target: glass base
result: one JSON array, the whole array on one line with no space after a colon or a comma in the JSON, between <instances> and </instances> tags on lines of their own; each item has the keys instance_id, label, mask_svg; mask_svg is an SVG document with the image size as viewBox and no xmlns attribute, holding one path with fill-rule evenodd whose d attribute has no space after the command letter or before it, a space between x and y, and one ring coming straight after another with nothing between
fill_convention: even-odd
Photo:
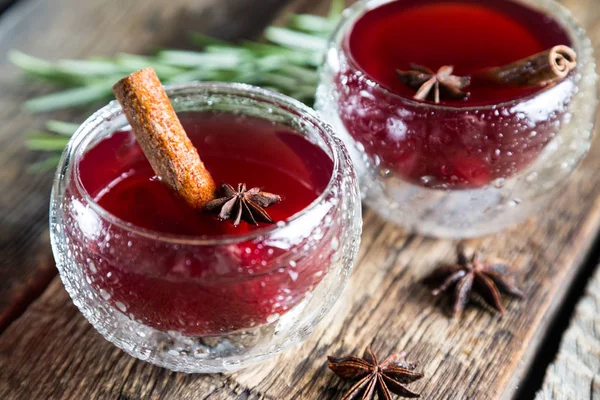
<instances>
[{"instance_id":1,"label":"glass base","mask_svg":"<svg viewBox=\"0 0 600 400\"><path fill-rule=\"evenodd\" d=\"M510 199L501 193L484 189L459 191L446 191L432 190L401 182L395 182L386 190L380 185L375 184L365 188L365 203L373 210L383 218L394 223L401 225L408 230L426 236L441 238L457 239L478 237L498 232L506 228L519 223L537 208L544 205L539 202L534 206L520 206L518 199Z\"/></svg>"},{"instance_id":2,"label":"glass base","mask_svg":"<svg viewBox=\"0 0 600 400\"><path fill-rule=\"evenodd\" d=\"M172 331L161 331L143 324L111 305L93 289L79 268L73 268L66 277L61 270L61 278L74 303L85 317L102 336L132 356L144 361L175 371L189 373L212 373L231 372L257 364L275 356L283 350L304 340L312 331L311 325L303 326L301 330L297 327L304 325L301 317L306 318L305 310L313 296L309 295L298 305L271 323L250 329L221 335L200 337L188 336ZM310 316L319 319L323 316ZM279 335L283 340L276 340Z\"/></svg>"},{"instance_id":3,"label":"glass base","mask_svg":"<svg viewBox=\"0 0 600 400\"><path fill-rule=\"evenodd\" d=\"M340 294L343 286L332 286L331 283L345 281L347 277L347 271L339 271L342 275L334 273L326 275L322 282L297 305L281 316L273 316L272 322L253 328L213 336L187 336L175 331L161 331L135 320L135 316L127 314L127 309L117 301L115 308L110 302L110 295L103 291L99 292L93 288L91 278L83 272L84 268L73 260L61 244L53 240L52 244L59 271L62 282L73 301L83 315L103 337L131 355L139 359L177 372L194 373L214 373L231 372L257 364L274 357L285 349L303 341L311 334L314 327L326 314Z\"/></svg>"}]
</instances>

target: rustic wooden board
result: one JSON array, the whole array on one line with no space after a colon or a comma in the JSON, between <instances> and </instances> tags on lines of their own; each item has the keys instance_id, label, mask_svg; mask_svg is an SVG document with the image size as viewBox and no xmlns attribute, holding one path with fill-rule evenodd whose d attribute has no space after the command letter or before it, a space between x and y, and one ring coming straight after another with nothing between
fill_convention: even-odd
<instances>
[{"instance_id":1,"label":"rustic wooden board","mask_svg":"<svg viewBox=\"0 0 600 400\"><path fill-rule=\"evenodd\" d=\"M79 314L56 278L42 296L0 335L0 398L35 399L53 398L196 399L336 399L347 386L327 371L325 355L359 352L369 343L381 355L405 349L426 377L410 387L429 399L508 399L515 395L532 358L600 226L600 143L596 141L588 158L545 212L512 230L468 243L512 262L519 271L528 299L522 302L508 302L504 319L474 307L468 308L461 320L451 320L418 280L439 262L454 260L454 242L414 236L386 223L367 210L361 253L349 285L336 308L306 343L255 369L231 375L193 376L173 373L131 358L102 339ZM196 18L203 30L229 37L256 32L266 19L257 15L280 6L283 1L148 0L135 11L136 0L83 2L78 0L30 1L18 6L0 22L0 119L8 122L0 127L0 158L7 167L0 169L2 263L0 283L0 311L13 307L9 297L34 287L26 281L47 268L30 256L37 245L42 255L48 256L47 245L43 245L49 175L26 176L24 164L32 158L23 149L22 130L42 121L19 113L18 104L34 90L15 83L15 72L2 57L6 50L14 47L43 56L55 57L106 54L116 51L143 51L155 44L174 43L185 23ZM600 11L593 0L568 0L568 4L589 29L597 48L600 42ZM290 6L306 9L327 8L319 1L296 1ZM4 261L5 254L15 254L10 262Z\"/></svg>"},{"instance_id":2,"label":"rustic wooden board","mask_svg":"<svg viewBox=\"0 0 600 400\"><path fill-rule=\"evenodd\" d=\"M556 359L548 369L542 389L536 395L536 400L587 399L595 399L600 398L600 267L588 284L585 295L578 304L572 321L562 340L559 352Z\"/></svg>"}]
</instances>

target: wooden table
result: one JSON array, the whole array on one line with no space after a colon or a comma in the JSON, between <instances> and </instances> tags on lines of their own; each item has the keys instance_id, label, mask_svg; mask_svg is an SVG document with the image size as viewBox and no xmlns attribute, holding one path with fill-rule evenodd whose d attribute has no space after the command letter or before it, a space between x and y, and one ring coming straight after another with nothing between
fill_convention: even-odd
<instances>
[{"instance_id":1,"label":"wooden table","mask_svg":"<svg viewBox=\"0 0 600 400\"><path fill-rule=\"evenodd\" d=\"M283 11L324 12L329 4L316 0L91 0L20 0L0 17L0 225L0 399L338 399L347 386L326 369L326 354L359 353L369 343L381 356L404 349L426 377L409 387L429 399L529 399L544 384L542 399L591 398L600 394L599 362L588 359L599 356L598 342L585 339L588 351L575 351L582 338L571 327L545 384L544 372L555 356L572 311L600 259L597 243L600 224L600 144L596 140L587 159L543 213L506 232L466 243L509 261L517 268L528 300L520 302L504 300L507 307L505 318L471 306L459 320L448 319L440 303L417 281L440 262L454 260L454 242L414 236L365 211L363 241L358 263L341 300L308 341L258 368L230 375L203 376L174 373L128 357L96 333L72 304L56 274L48 244L47 207L52 174L28 174L26 166L40 156L24 150L24 130L40 127L46 116L30 116L20 111L20 102L47 89L20 81L18 72L6 61L6 51L14 48L45 58L78 58L90 55L110 55L119 51L146 52L159 45L185 46L183 38L190 28L226 38L246 37L258 34L264 26ZM589 32L600 55L600 9L596 0L563 0ZM578 308L576 324L597 327L598 303L588 298ZM52 117L82 120L86 112L60 112ZM588 369L580 373L562 374L566 364ZM563 381L580 389L576 392L561 391ZM587 328L585 337L598 337L598 329ZM596 312L583 314L594 303ZM564 363L584 358L583 363Z\"/></svg>"}]
</instances>

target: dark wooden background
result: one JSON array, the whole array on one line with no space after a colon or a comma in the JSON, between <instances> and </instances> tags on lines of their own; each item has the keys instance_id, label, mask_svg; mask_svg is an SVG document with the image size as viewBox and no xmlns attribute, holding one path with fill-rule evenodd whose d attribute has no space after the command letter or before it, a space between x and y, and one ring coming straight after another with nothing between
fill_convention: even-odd
<instances>
[{"instance_id":1,"label":"dark wooden background","mask_svg":"<svg viewBox=\"0 0 600 400\"><path fill-rule=\"evenodd\" d=\"M571 312L600 256L595 248L600 222L600 146L596 140L587 159L546 211L507 232L468 242L472 246L509 260L517 268L528 298L522 302L508 302L504 319L472 306L459 320L449 320L440 304L417 282L439 262L454 260L454 242L414 236L365 211L365 227L359 260L348 287L336 308L305 344L290 350L277 359L252 370L230 375L195 376L173 373L133 359L111 345L92 329L71 303L56 274L48 243L47 209L52 173L28 173L28 164L41 157L24 149L24 131L41 127L47 115L31 116L21 111L20 102L49 88L21 81L18 71L6 61L6 52L12 48L51 59L106 55L124 52L145 53L160 45L186 47L185 32L190 29L229 39L256 36L264 26L288 11L325 13L328 1L308 0L19 0L0 15L0 242L0 399L337 399L347 386L327 371L325 355L360 351L369 343L382 356L405 349L427 377L410 386L428 399L530 399L543 380L545 368L553 359L563 330L567 327ZM592 36L597 52L600 44L600 10L597 0L563 0ZM91 110L54 113L53 118L81 121ZM12 1L0 0L0 9Z\"/></svg>"}]
</instances>

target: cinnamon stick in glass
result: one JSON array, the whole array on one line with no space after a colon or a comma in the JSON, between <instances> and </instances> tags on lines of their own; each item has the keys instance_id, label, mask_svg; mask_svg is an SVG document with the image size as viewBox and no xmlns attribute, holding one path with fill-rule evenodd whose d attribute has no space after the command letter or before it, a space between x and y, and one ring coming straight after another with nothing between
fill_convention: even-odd
<instances>
[{"instance_id":1,"label":"cinnamon stick in glass","mask_svg":"<svg viewBox=\"0 0 600 400\"><path fill-rule=\"evenodd\" d=\"M211 175L202 162L196 149L191 142L180 122L164 90L158 77L152 68L145 68L129 75L118 82L113 86L113 91L120 104L138 142L154 171L159 177L166 184L191 206L201 210L207 203L215 198L216 185Z\"/></svg>"},{"instance_id":2,"label":"cinnamon stick in glass","mask_svg":"<svg viewBox=\"0 0 600 400\"><path fill-rule=\"evenodd\" d=\"M568 46L558 45L539 53L504 66L498 67L488 68L473 74L472 77L473 82L477 81L482 82L500 85L521 87L542 85L552 83L565 78L577 65L577 56L575 51Z\"/></svg>"}]
</instances>

